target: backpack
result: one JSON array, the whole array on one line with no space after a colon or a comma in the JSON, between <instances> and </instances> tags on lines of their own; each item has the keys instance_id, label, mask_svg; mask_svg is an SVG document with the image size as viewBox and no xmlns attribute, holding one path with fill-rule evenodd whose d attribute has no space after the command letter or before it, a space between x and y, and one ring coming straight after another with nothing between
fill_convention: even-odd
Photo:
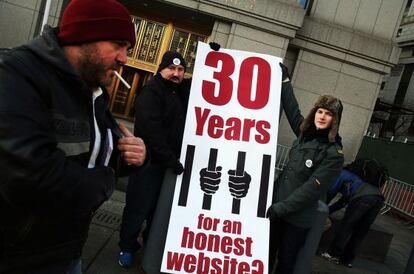
<instances>
[{"instance_id":1,"label":"backpack","mask_svg":"<svg viewBox=\"0 0 414 274\"><path fill-rule=\"evenodd\" d=\"M377 187L381 188L387 180L389 175L388 174L388 170L385 165L378 161L379 160L374 159L360 158L362 159L357 159L353 162L344 168L354 173L360 177L364 181L368 183Z\"/></svg>"}]
</instances>

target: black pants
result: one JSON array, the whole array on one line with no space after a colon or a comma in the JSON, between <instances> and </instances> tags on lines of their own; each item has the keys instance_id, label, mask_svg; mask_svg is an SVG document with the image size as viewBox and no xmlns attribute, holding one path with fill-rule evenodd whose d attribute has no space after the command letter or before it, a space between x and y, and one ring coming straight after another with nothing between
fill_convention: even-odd
<instances>
[{"instance_id":1,"label":"black pants","mask_svg":"<svg viewBox=\"0 0 414 274\"><path fill-rule=\"evenodd\" d=\"M299 227L284 221L283 219L277 218L275 221L271 222L270 229L269 258L269 272L270 274L274 266L277 253L277 264L275 273L280 274L289 274L293 273L297 255L301 248L305 244L306 236L309 230L308 228Z\"/></svg>"},{"instance_id":2,"label":"black pants","mask_svg":"<svg viewBox=\"0 0 414 274\"><path fill-rule=\"evenodd\" d=\"M356 256L357 250L364 238L367 234L371 226L383 205L384 198L379 195L366 195L351 200L347 207L339 229L336 233L328 251L332 256L339 257L342 263L352 263Z\"/></svg>"},{"instance_id":3,"label":"black pants","mask_svg":"<svg viewBox=\"0 0 414 274\"><path fill-rule=\"evenodd\" d=\"M134 252L138 250L140 247L137 241L143 222L147 219L147 231L148 231L152 217L154 213L158 199L166 169L158 164L152 164L146 168L131 175L128 182L126 197L126 204L124 209L120 233L120 239L119 246L122 251Z\"/></svg>"}]
</instances>

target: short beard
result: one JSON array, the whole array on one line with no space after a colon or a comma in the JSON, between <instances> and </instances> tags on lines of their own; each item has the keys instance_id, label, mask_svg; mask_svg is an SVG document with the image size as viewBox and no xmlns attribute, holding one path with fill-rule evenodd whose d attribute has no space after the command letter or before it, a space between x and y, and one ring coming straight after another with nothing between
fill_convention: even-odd
<instances>
[{"instance_id":1,"label":"short beard","mask_svg":"<svg viewBox=\"0 0 414 274\"><path fill-rule=\"evenodd\" d=\"M101 60L97 53L97 49L96 45L92 44L86 44L88 45L83 45L80 52L81 56L80 56L78 65L78 69L80 76L85 83L87 87L93 90L97 89L100 86L107 86L111 84L112 80L108 81L102 82L102 79L104 79L106 72L106 68L105 64Z\"/></svg>"}]
</instances>

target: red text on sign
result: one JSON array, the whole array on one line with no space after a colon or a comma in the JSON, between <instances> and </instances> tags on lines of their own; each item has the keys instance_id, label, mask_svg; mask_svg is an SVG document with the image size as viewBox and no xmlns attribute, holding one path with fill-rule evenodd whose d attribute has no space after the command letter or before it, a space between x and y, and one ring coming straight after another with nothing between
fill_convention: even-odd
<instances>
[{"instance_id":1,"label":"red text on sign","mask_svg":"<svg viewBox=\"0 0 414 274\"><path fill-rule=\"evenodd\" d=\"M205 254L201 251L198 255L187 254L169 251L167 254L167 269L177 272L183 270L187 273L226 274L232 273L243 274L264 274L264 263L260 260L253 260L251 264L247 262L239 260L235 258L231 258L228 256L224 256L224 259L203 255Z\"/></svg>"},{"instance_id":2,"label":"red text on sign","mask_svg":"<svg viewBox=\"0 0 414 274\"><path fill-rule=\"evenodd\" d=\"M244 59L240 66L239 82L237 88L237 99L241 106L248 109L260 109L266 106L269 100L271 73L271 66L267 61L259 57L251 57ZM207 54L205 64L207 66L219 69L219 63L221 63L221 70L213 72L213 77L216 81L203 80L202 85L202 95L205 100L211 104L219 106L226 105L231 100L233 91L233 81L230 76L234 73L235 67L235 63L231 55L221 52L212 51ZM218 83L218 93L215 92L217 81ZM252 86L255 79L256 85Z\"/></svg>"},{"instance_id":3,"label":"red text on sign","mask_svg":"<svg viewBox=\"0 0 414 274\"><path fill-rule=\"evenodd\" d=\"M252 131L253 132L255 141L261 144L265 144L269 142L270 138L269 128L271 127L269 121L250 119L244 119L242 120L236 117L231 117L225 120L220 115L210 115L211 109L203 109L199 107L195 107L195 113L197 126L196 127L196 135L203 136L205 132L205 128L207 128L207 133L211 138L218 139L223 137L227 140L242 141L249 142Z\"/></svg>"}]
</instances>

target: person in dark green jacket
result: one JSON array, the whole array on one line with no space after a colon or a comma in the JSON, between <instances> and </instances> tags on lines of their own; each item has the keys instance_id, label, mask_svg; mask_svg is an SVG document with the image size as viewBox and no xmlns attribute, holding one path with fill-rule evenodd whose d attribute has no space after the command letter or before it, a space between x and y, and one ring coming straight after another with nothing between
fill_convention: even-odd
<instances>
[{"instance_id":1,"label":"person in dark green jacket","mask_svg":"<svg viewBox=\"0 0 414 274\"><path fill-rule=\"evenodd\" d=\"M281 63L283 76L281 102L291 127L298 138L293 142L289 157L289 161L275 183L273 194L273 204L269 207L267 215L271 222L270 229L269 274L273 268L277 253L277 260L276 273L281 274L293 273L297 254L304 243L317 209L318 200L324 196L330 186L340 174L344 160L341 141L338 132L343 106L340 100L328 95L320 96L306 118L303 117L297 103L286 67Z\"/></svg>"}]
</instances>

